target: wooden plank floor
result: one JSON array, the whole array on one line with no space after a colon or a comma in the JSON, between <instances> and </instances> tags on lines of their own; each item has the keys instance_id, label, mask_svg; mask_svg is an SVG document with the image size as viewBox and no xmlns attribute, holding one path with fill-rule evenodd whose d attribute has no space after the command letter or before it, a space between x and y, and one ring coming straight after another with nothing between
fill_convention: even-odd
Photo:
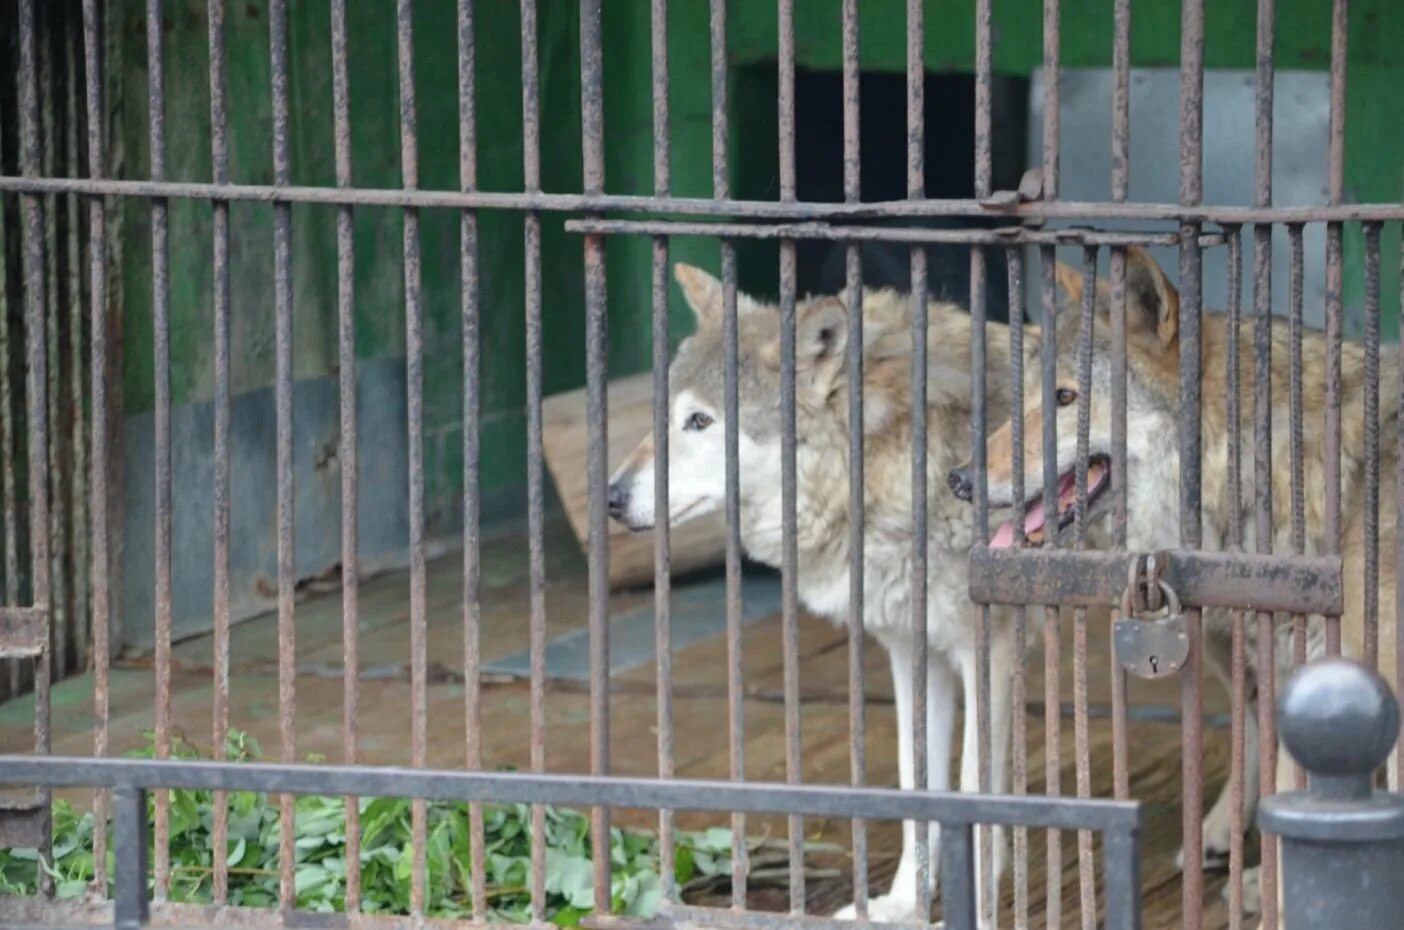
<instances>
[{"instance_id":1,"label":"wooden plank floor","mask_svg":"<svg viewBox=\"0 0 1404 930\"><path fill-rule=\"evenodd\" d=\"M404 572L362 581L360 607L361 704L358 748L363 762L404 764L409 760L408 589ZM1180 830L1180 740L1177 722L1133 721L1130 727L1132 792L1148 806L1142 865L1147 929L1179 927L1181 886L1174 865ZM342 759L341 598L338 590L307 595L297 608L297 733L299 754L332 760ZM848 783L847 633L806 615L800 629L804 781ZM449 768L464 764L462 557L456 554L431 562L428 575L430 764ZM724 638L713 637L678 652L674 658L676 770L683 777L726 778L728 767ZM784 780L781 622L774 616L747 627L743 635L747 778ZM231 725L254 734L271 757L278 746L276 617L242 623L231 633ZM527 648L526 546L513 539L484 548L481 657L487 663ZM615 675L611 701L612 765L617 774L653 775L657 772L655 680L651 663ZM488 765L524 767L528 761L529 692L525 682L510 680L484 683L484 748ZM184 738L207 745L211 722L211 638L202 636L174 647L173 720ZM547 533L547 625L550 638L584 626L587 614L584 564L564 524ZM578 682L557 681L547 690L548 767L557 772L588 771L588 696ZM886 654L871 642L866 650L868 775L872 785L896 784L896 735ZM1111 796L1110 720L1097 714L1109 704L1106 614L1094 613L1089 623L1089 691L1092 794ZM123 660L111 675L112 745L115 754L143 743L142 730L152 725L153 677L148 659ZM54 748L57 753L88 754L92 746L91 675L65 681L54 690ZM815 854L806 909L826 914L849 900L851 865L845 854ZM1028 659L1028 770L1031 793L1044 792L1043 655L1035 651ZM874 892L886 889L900 847L900 827L894 823L869 825L870 875ZM0 707L0 750L24 752L32 743L32 704L21 699ZM1029 836L1032 926L1046 925L1046 840L1040 832ZM1060 869L1064 927L1080 927L1075 835L1065 835ZM1208 726L1203 755L1207 801L1212 801L1228 770L1228 732ZM1152 684L1133 682L1132 705L1161 709L1178 707L1178 679ZM806 821L806 839L847 848L851 834L847 820ZM1063 718L1059 743L1061 783L1066 792L1076 786L1072 719ZM1061 701L1072 701L1072 616L1062 620ZM1220 877L1210 876L1205 899L1205 927L1227 926ZM778 911L788 907L784 889L764 886L752 889L751 906ZM610 601L614 614L652 603L651 591L616 594ZM747 834L784 838L783 819L752 818ZM1226 696L1207 681L1204 706L1210 715L1227 714ZM618 812L617 821L644 827L657 825L654 812ZM723 823L721 818L680 817L684 829ZM729 894L720 888L709 903L729 904ZM1012 883L1005 880L1004 907L1012 907Z\"/></svg>"}]
</instances>

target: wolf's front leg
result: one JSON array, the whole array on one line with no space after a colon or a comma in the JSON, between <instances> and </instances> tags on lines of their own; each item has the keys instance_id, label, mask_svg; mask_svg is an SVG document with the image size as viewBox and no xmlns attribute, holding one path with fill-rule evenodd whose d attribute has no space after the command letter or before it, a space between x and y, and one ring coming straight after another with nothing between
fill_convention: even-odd
<instances>
[{"instance_id":1,"label":"wolf's front leg","mask_svg":"<svg viewBox=\"0 0 1404 930\"><path fill-rule=\"evenodd\" d=\"M919 835L926 833L929 853L929 877L934 888L938 861L938 828L934 825L923 831L914 821L903 822L903 844L898 866L888 893L868 900L868 917L875 922L928 921L929 914L918 914L920 896L917 860ZM956 693L954 676L947 664L935 656L929 656L927 666L927 736L928 750L927 789L934 791L948 791ZM917 786L914 732L914 673L915 647L910 641L895 640L886 643L891 664L898 733L899 784L903 790L912 790ZM856 919L856 906L849 905L834 915L840 919Z\"/></svg>"},{"instance_id":2,"label":"wolf's front leg","mask_svg":"<svg viewBox=\"0 0 1404 930\"><path fill-rule=\"evenodd\" d=\"M990 632L990 698L988 711L989 737L990 791L997 794L1007 792L1007 762L1012 721L1012 682L1008 671L1024 657L1015 654L1012 625L992 622ZM980 790L978 767L980 730L977 718L978 657L972 652L961 661L965 716L960 774L960 791L973 792ZM999 882L1005 868L1006 848L1003 828L997 827L990 830L992 850L991 875L985 876L977 842L976 877L977 914L982 929L998 924L994 912L998 899Z\"/></svg>"}]
</instances>

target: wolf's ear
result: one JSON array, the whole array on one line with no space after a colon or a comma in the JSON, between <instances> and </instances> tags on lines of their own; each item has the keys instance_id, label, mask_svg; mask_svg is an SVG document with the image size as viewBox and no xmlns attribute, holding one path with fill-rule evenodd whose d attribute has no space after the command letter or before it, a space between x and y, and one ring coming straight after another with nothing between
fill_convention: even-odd
<instances>
[{"instance_id":1,"label":"wolf's ear","mask_svg":"<svg viewBox=\"0 0 1404 930\"><path fill-rule=\"evenodd\" d=\"M680 262L674 265L674 276L680 287L687 302L696 316L698 325L719 324L723 313L723 289L720 281L700 268Z\"/></svg>"},{"instance_id":2,"label":"wolf's ear","mask_svg":"<svg viewBox=\"0 0 1404 930\"><path fill-rule=\"evenodd\" d=\"M795 339L796 369L805 382L808 389L821 397L828 397L835 379L844 366L847 341L848 314L844 305L837 297L824 297L801 305L797 312Z\"/></svg>"},{"instance_id":3,"label":"wolf's ear","mask_svg":"<svg viewBox=\"0 0 1404 930\"><path fill-rule=\"evenodd\" d=\"M1084 280L1082 272L1063 262L1057 261L1055 267L1055 273L1057 285L1061 289L1064 301L1063 306L1070 307L1080 306L1084 293Z\"/></svg>"},{"instance_id":4,"label":"wolf's ear","mask_svg":"<svg viewBox=\"0 0 1404 930\"><path fill-rule=\"evenodd\" d=\"M1127 250L1126 275L1128 329L1140 332L1156 340L1163 348L1170 348L1176 344L1178 337L1179 293L1150 254L1141 248L1132 246Z\"/></svg>"}]
</instances>

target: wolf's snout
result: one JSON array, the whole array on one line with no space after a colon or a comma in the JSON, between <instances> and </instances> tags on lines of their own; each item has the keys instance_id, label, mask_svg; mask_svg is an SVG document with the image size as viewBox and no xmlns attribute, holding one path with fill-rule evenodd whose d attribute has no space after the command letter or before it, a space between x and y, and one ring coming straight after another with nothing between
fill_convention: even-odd
<instances>
[{"instance_id":1,"label":"wolf's snout","mask_svg":"<svg viewBox=\"0 0 1404 930\"><path fill-rule=\"evenodd\" d=\"M628 507L629 495L622 481L614 481L609 484L607 492L607 507L609 515L612 519L622 522Z\"/></svg>"},{"instance_id":2,"label":"wolf's snout","mask_svg":"<svg viewBox=\"0 0 1404 930\"><path fill-rule=\"evenodd\" d=\"M948 477L948 484L954 494L958 499L968 502L972 500L973 496L974 482L971 468L967 466L950 470Z\"/></svg>"}]
</instances>

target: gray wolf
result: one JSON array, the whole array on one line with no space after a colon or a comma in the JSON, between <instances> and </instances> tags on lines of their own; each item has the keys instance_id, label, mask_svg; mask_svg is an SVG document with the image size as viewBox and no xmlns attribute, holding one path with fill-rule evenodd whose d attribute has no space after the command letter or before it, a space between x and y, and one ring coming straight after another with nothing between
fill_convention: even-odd
<instances>
[{"instance_id":1,"label":"gray wolf","mask_svg":"<svg viewBox=\"0 0 1404 930\"><path fill-rule=\"evenodd\" d=\"M969 455L971 328L969 315L951 304L930 302L928 321L928 600L927 737L930 752L927 790L948 791L957 688L966 710L959 783L963 792L977 789L976 623L968 595L967 561L974 534L972 512L947 488L946 473ZM912 595L912 442L911 397L912 311L910 299L891 290L864 290L863 294L864 627L890 654L899 732L899 779L903 789L914 789L913 666L918 632ZM849 622L849 446L847 337L850 308L836 296L799 300L796 310L796 424L798 593L807 609L839 625ZM681 344L670 367L669 492L665 516L672 526L725 505L723 287L701 269L679 264L674 274L697 319L697 330ZM739 293L737 300L740 540L749 557L773 567L781 564L782 530L779 316L777 309ZM1000 673L1015 661L1011 612L991 610L991 769L994 791L1004 791L1011 716L1009 676ZM636 530L650 529L659 517L653 493L653 441L648 439L622 463L611 479L608 496L611 517ZM899 865L890 892L869 902L872 920L928 920L918 913L917 828L907 823ZM996 423L1008 416L1008 329L993 323L988 328L989 413ZM995 877L1003 866L1003 838L995 839ZM938 860L934 827L928 836L933 874ZM851 906L837 916L853 917Z\"/></svg>"},{"instance_id":2,"label":"gray wolf","mask_svg":"<svg viewBox=\"0 0 1404 930\"><path fill-rule=\"evenodd\" d=\"M1139 248L1127 254L1127 456L1128 548L1134 552L1178 548L1180 467L1178 441L1179 294L1151 257ZM1342 347L1341 378L1342 413L1341 516L1345 590L1341 645L1349 657L1364 653L1366 499L1365 494L1364 350L1349 342ZM1233 508L1227 474L1231 437L1228 410L1229 324L1224 314L1202 314L1202 487L1203 549L1229 549ZM1065 528L1074 498L1078 381L1071 353L1060 350L1057 400L1057 467L1064 491L1058 520L1046 519L1035 500L1042 490L1042 393L1030 383L1023 414L1026 501L1018 502L1017 515L1031 529L1044 522ZM1397 359L1385 352L1380 364L1380 492L1379 639L1380 672L1394 682L1396 625L1388 620L1395 600L1395 477L1398 427ZM1306 552L1326 552L1325 377L1328 347L1323 334L1307 331L1302 340L1303 450ZM1110 510L1111 405L1110 290L1102 279L1095 298L1099 335L1094 341L1089 441L1090 526ZM1273 552L1291 553L1291 489L1285 437L1289 437L1289 324L1277 318L1271 326L1272 434L1278 438L1272 475ZM1253 321L1245 318L1239 342L1243 530L1245 551L1256 551L1253 439ZM989 438L988 488L992 506L1011 507L1012 425L1007 423ZM1231 629L1227 614L1207 613L1204 662L1226 685L1229 680ZM1231 803L1227 786L1205 820L1203 855L1207 864L1219 863L1228 855ZM1258 793L1256 707L1247 708L1245 822L1251 824ZM1284 681L1291 667L1290 625L1280 616L1274 626L1277 681ZM1082 299L1082 275L1063 265L1057 277L1074 305ZM1282 749L1274 781L1279 790L1290 788L1292 767ZM1309 657L1324 653L1324 632L1313 622L1308 639ZM993 534L992 545L1010 544L1012 522ZM968 484L969 463L949 479ZM1250 674L1255 670L1256 649L1249 648Z\"/></svg>"}]
</instances>

